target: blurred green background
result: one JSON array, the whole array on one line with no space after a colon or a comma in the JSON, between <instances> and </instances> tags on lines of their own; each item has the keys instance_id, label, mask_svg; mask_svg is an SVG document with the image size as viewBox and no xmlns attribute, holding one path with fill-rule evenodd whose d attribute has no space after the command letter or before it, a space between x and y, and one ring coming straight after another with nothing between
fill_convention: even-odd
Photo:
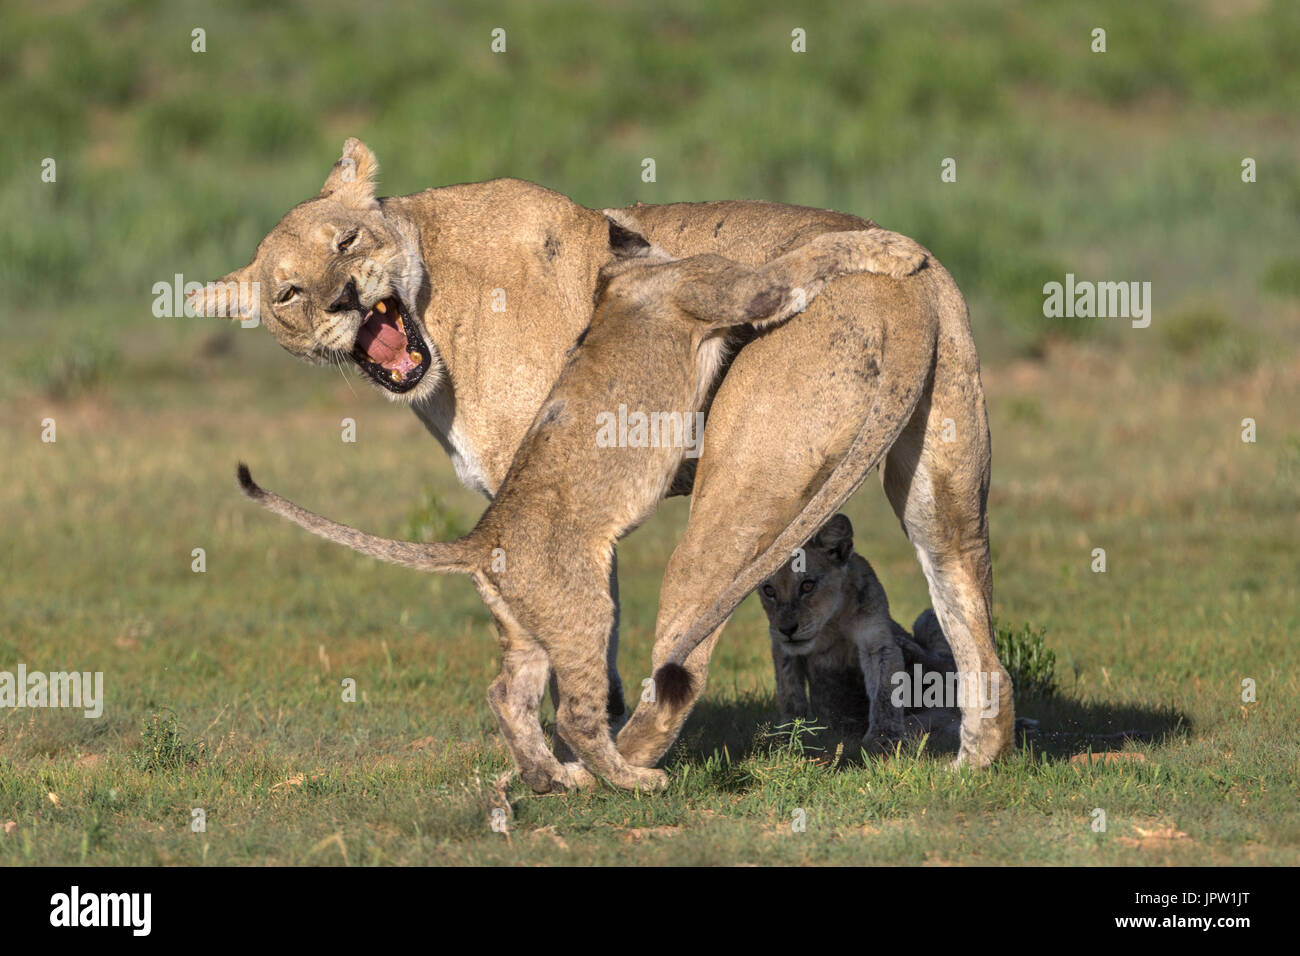
<instances>
[{"instance_id":1,"label":"blurred green background","mask_svg":"<svg viewBox=\"0 0 1300 956\"><path fill-rule=\"evenodd\" d=\"M103 669L110 701L101 721L48 711L0 713L0 824L0 862L1072 862L1295 863L1300 842L1300 671L1297 667L1300 409L1300 5L1289 0L788 3L759 0L574 3L109 2L0 5L0 293L9 304L0 324L0 667ZM504 175L534 180L592 206L748 197L843 209L918 238L949 268L970 301L993 430L995 612L1004 625L1045 627L1062 691L1055 700L1018 699L1018 712L1042 720L1044 734L1006 769L982 776L949 775L931 755L831 771L762 736L775 716L765 624L754 600L743 604L720 644L706 697L669 761L675 789L654 802L606 793L515 803L517 825L542 836L506 845L485 826L486 781L508 764L482 694L496 667L488 617L469 583L380 566L274 521L237 496L232 465L244 457L269 486L323 512L382 534L442 539L468 529L482 508L414 418L336 369L307 369L266 334L212 320L153 318L154 282L212 279L248 261L256 243L291 205L313 195L351 134L377 151L386 195ZM659 578L689 507L675 498L621 547L624 677L631 693L648 671ZM846 509L904 624L930 602L914 556L873 481ZM1153 323L1044 319L1042 286L1070 272L1081 279L1152 282ZM1129 762L1079 771L1069 759L1089 750L1123 750ZM791 804L807 808L813 840L783 840ZM629 843L623 830L651 826L692 838ZM189 833L189 807L209 808L210 834ZM361 701L339 704L338 680L356 677ZM1089 829L1096 806L1112 815L1110 836ZM343 417L357 420L357 444L339 444ZM1240 700L1243 676L1259 682L1258 703ZM1093 548L1107 548L1108 573L1091 572ZM171 712L179 725L160 739L154 718ZM207 573L191 572L192 548L206 548ZM1240 441L1244 417L1258 421L1258 442ZM57 444L39 440L45 418L57 422ZM1092 53L1092 29L1106 29L1107 52ZM1241 181L1243 158L1257 161L1257 183ZM791 52L793 29L806 30L807 53ZM656 159L657 182L641 181L643 158ZM957 182L939 180L946 157L956 159ZM489 48L496 27L506 29L506 54ZM44 159L57 161L57 182L41 182ZM206 53L191 52L193 29L205 29Z\"/></svg>"},{"instance_id":2,"label":"blurred green background","mask_svg":"<svg viewBox=\"0 0 1300 956\"><path fill-rule=\"evenodd\" d=\"M314 193L346 136L359 135L379 154L386 194L508 175L540 182L591 206L725 198L759 198L853 211L910 234L936 251L971 300L983 351L1035 352L1051 335L1105 335L1093 322L1043 319L1041 285L1065 275L1153 281L1162 322L1192 313L1193 336L1225 323L1270 329L1281 296L1300 294L1298 128L1300 5L1283 0L1064 4L1024 2L806 4L746 2L387 4L259 2L212 5L185 2L5 3L0 41L0 103L6 122L5 165L0 174L0 289L27 308L6 314L8 376L91 377L130 329L175 342L149 312L151 284L179 272L201 281L247 261L253 246L290 204ZM16 333L33 307L60 320L40 338ZM65 357L74 342L83 368L41 369L52 345ZM1258 184L1241 183L1242 158L1258 161ZM57 160L57 186L39 181L46 156ZM957 160L957 183L939 182L944 157ZM1107 53L1090 52L1094 27L1107 29ZM494 27L506 29L507 53L489 50ZM640 181L644 157L657 160L657 183ZM790 52L794 27L807 32L807 53ZM206 30L206 54L190 51L193 28Z\"/></svg>"}]
</instances>

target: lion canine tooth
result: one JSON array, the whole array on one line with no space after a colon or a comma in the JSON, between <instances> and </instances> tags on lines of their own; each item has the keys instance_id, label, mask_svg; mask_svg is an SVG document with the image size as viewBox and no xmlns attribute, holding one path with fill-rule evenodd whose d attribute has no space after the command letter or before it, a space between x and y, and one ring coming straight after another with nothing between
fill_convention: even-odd
<instances>
[{"instance_id":1,"label":"lion canine tooth","mask_svg":"<svg viewBox=\"0 0 1300 956\"><path fill-rule=\"evenodd\" d=\"M385 314L387 310L385 303L381 300L375 304L375 309L382 314Z\"/></svg>"},{"instance_id":2,"label":"lion canine tooth","mask_svg":"<svg viewBox=\"0 0 1300 956\"><path fill-rule=\"evenodd\" d=\"M422 361L422 357L420 353L415 351L413 351L408 354L410 359L414 364L419 365Z\"/></svg>"},{"instance_id":3,"label":"lion canine tooth","mask_svg":"<svg viewBox=\"0 0 1300 956\"><path fill-rule=\"evenodd\" d=\"M395 382L401 382L404 377L402 372L396 369L392 369L390 373L391 379Z\"/></svg>"}]
</instances>

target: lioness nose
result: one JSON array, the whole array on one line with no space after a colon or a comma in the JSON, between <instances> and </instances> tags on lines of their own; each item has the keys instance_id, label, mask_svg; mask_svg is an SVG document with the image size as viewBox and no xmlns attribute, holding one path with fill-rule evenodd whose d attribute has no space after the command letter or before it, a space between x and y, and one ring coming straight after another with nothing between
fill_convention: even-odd
<instances>
[{"instance_id":1,"label":"lioness nose","mask_svg":"<svg viewBox=\"0 0 1300 956\"><path fill-rule=\"evenodd\" d=\"M328 312L355 311L362 311L354 279L350 278L327 309Z\"/></svg>"},{"instance_id":2,"label":"lioness nose","mask_svg":"<svg viewBox=\"0 0 1300 956\"><path fill-rule=\"evenodd\" d=\"M797 623L793 623L787 626L780 626L780 631L784 636L789 637L793 635L797 629Z\"/></svg>"}]
</instances>

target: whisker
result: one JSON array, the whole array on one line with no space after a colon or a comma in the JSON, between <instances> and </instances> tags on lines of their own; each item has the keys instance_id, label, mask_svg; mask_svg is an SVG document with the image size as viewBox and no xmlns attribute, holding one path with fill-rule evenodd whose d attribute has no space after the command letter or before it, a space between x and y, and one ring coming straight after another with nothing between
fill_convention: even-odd
<instances>
[{"instance_id":1,"label":"whisker","mask_svg":"<svg viewBox=\"0 0 1300 956\"><path fill-rule=\"evenodd\" d=\"M341 354L335 350L332 355L339 370L341 375L345 380L355 399L357 396L355 390L352 385L350 380L347 376L343 366Z\"/></svg>"}]
</instances>

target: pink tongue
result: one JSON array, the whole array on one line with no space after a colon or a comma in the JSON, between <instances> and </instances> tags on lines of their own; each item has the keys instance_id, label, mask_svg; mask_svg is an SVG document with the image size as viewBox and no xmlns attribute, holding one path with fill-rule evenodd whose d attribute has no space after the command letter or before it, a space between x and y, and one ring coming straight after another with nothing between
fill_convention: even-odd
<instances>
[{"instance_id":1,"label":"pink tongue","mask_svg":"<svg viewBox=\"0 0 1300 956\"><path fill-rule=\"evenodd\" d=\"M372 313L372 317L361 328L358 333L356 343L367 354L370 359L382 365L387 365L403 353L406 345L406 337L381 314Z\"/></svg>"}]
</instances>

